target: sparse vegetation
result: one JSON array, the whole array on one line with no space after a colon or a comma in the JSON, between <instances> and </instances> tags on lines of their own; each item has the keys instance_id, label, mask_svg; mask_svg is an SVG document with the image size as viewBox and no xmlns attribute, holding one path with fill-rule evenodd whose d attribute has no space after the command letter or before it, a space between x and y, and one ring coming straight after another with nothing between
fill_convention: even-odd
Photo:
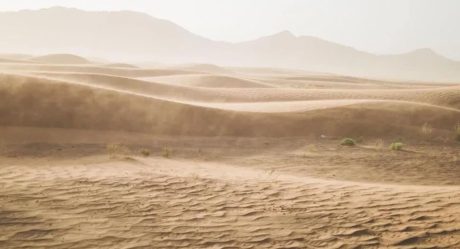
<instances>
[{"instance_id":1,"label":"sparse vegetation","mask_svg":"<svg viewBox=\"0 0 460 249\"><path fill-rule=\"evenodd\" d=\"M106 149L109 155L112 157L119 155L127 155L131 154L131 153L130 149L126 146L121 144L108 144L106 147Z\"/></svg>"},{"instance_id":2,"label":"sparse vegetation","mask_svg":"<svg viewBox=\"0 0 460 249\"><path fill-rule=\"evenodd\" d=\"M162 151L162 156L165 158L170 158L172 153L172 150L168 148L163 148Z\"/></svg>"},{"instance_id":3,"label":"sparse vegetation","mask_svg":"<svg viewBox=\"0 0 460 249\"><path fill-rule=\"evenodd\" d=\"M404 145L403 143L399 142L393 142L390 146L389 148L392 150L397 151L401 151L403 149Z\"/></svg>"},{"instance_id":4,"label":"sparse vegetation","mask_svg":"<svg viewBox=\"0 0 460 249\"><path fill-rule=\"evenodd\" d=\"M355 146L356 144L355 140L350 138L345 138L341 141L340 145L345 146Z\"/></svg>"},{"instance_id":5,"label":"sparse vegetation","mask_svg":"<svg viewBox=\"0 0 460 249\"><path fill-rule=\"evenodd\" d=\"M142 155L146 157L150 156L151 153L150 152L148 149L142 149L141 152Z\"/></svg>"},{"instance_id":6,"label":"sparse vegetation","mask_svg":"<svg viewBox=\"0 0 460 249\"><path fill-rule=\"evenodd\" d=\"M431 135L433 130L432 126L428 123L424 123L421 128L421 133L426 137L432 136Z\"/></svg>"}]
</instances>

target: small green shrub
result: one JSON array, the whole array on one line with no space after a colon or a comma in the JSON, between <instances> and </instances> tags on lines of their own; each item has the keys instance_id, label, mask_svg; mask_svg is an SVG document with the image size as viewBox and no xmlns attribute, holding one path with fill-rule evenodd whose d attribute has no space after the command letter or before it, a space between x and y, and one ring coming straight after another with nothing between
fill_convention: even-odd
<instances>
[{"instance_id":1,"label":"small green shrub","mask_svg":"<svg viewBox=\"0 0 460 249\"><path fill-rule=\"evenodd\" d=\"M404 145L403 143L399 142L395 142L391 144L390 147L391 150L399 151L403 149Z\"/></svg>"},{"instance_id":2,"label":"small green shrub","mask_svg":"<svg viewBox=\"0 0 460 249\"><path fill-rule=\"evenodd\" d=\"M340 145L345 146L355 146L356 144L355 140L354 140L350 138L345 138L341 141Z\"/></svg>"}]
</instances>

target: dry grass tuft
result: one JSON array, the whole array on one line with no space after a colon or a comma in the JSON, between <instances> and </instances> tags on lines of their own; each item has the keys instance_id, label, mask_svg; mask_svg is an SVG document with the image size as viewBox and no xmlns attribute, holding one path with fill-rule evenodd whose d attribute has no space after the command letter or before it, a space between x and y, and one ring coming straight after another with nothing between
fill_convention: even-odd
<instances>
[{"instance_id":1,"label":"dry grass tuft","mask_svg":"<svg viewBox=\"0 0 460 249\"><path fill-rule=\"evenodd\" d=\"M391 144L389 148L392 150L397 151L401 151L403 149L404 145L403 143L399 142L395 142Z\"/></svg>"},{"instance_id":2,"label":"dry grass tuft","mask_svg":"<svg viewBox=\"0 0 460 249\"><path fill-rule=\"evenodd\" d=\"M126 156L131 154L131 150L126 146L121 144L113 143L115 144L109 144L106 146L106 150L108 154L112 157L115 157L121 155Z\"/></svg>"},{"instance_id":3,"label":"dry grass tuft","mask_svg":"<svg viewBox=\"0 0 460 249\"><path fill-rule=\"evenodd\" d=\"M149 157L151 154L151 152L147 149L143 149L139 152L145 157Z\"/></svg>"},{"instance_id":4,"label":"dry grass tuft","mask_svg":"<svg viewBox=\"0 0 460 249\"><path fill-rule=\"evenodd\" d=\"M432 126L428 123L424 123L421 128L421 130L420 130L422 135L426 137L430 137L432 134L433 130Z\"/></svg>"},{"instance_id":5,"label":"dry grass tuft","mask_svg":"<svg viewBox=\"0 0 460 249\"><path fill-rule=\"evenodd\" d=\"M356 145L356 141L353 139L349 138L345 138L341 141L340 145L345 146L354 146Z\"/></svg>"},{"instance_id":6,"label":"dry grass tuft","mask_svg":"<svg viewBox=\"0 0 460 249\"><path fill-rule=\"evenodd\" d=\"M162 156L165 158L170 158L172 155L172 150L168 148L163 148L162 151Z\"/></svg>"}]
</instances>

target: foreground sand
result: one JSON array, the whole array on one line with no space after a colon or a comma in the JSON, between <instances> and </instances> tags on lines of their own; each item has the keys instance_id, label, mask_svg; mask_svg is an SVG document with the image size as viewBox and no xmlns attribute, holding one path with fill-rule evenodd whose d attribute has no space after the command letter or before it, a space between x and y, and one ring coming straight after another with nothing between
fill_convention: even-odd
<instances>
[{"instance_id":1,"label":"foreground sand","mask_svg":"<svg viewBox=\"0 0 460 249\"><path fill-rule=\"evenodd\" d=\"M460 120L460 86L432 83L381 81L340 76L269 69L220 68L208 65L145 69L123 64L101 65L97 64L69 65L65 58L53 56L53 63L65 60L61 66L41 60L0 63L0 136L0 248L460 248L460 146L455 140L454 128ZM344 136L356 138L359 146L345 147L338 145ZM388 144L401 139L406 145L404 151L389 151Z\"/></svg>"},{"instance_id":2,"label":"foreground sand","mask_svg":"<svg viewBox=\"0 0 460 249\"><path fill-rule=\"evenodd\" d=\"M254 154L258 144L253 141L252 155L247 154L247 148L239 153L234 148L226 160L212 151L213 141L201 145L203 149L181 151L180 147L171 150L170 158L165 158L161 149L152 148L153 154L149 157L137 156L135 146L130 155L103 155L104 145L85 146L95 151L81 152L81 148L60 145L50 149L50 145L27 146L21 150L30 157L3 159L0 168L1 187L0 194L2 201L0 212L2 232L0 244L3 248L358 248L458 248L460 239L460 188L452 182L443 182L438 179L455 181L459 176L458 161L452 161L450 174L419 171L410 171L390 181L355 170L355 175L368 178L360 181L344 181L339 179L353 171L344 164L330 175L328 180L310 177L304 172L290 173L289 164L301 165L297 158L283 149L273 148ZM335 153L351 161L350 152L367 154L371 162L373 153L364 148L347 148ZM420 175L420 183L437 183L439 186L407 186L400 183L414 181L413 173ZM32 157L30 153L46 149L39 146L46 146L52 154ZM228 161L250 162L256 158L262 163L250 166ZM319 158L328 158L331 152L321 151L314 154ZM258 166L271 162L277 169L271 170ZM405 158L406 163L416 165L421 160ZM335 148L330 142L322 142L319 146ZM77 158L68 155L78 151L82 154ZM432 170L437 165L425 165L425 170ZM383 175L392 171L388 168L380 171ZM273 156L273 151L278 151L279 157ZM431 154L421 152L428 159ZM364 182L370 180L378 183L373 184ZM236 141L225 141L230 145Z\"/></svg>"}]
</instances>

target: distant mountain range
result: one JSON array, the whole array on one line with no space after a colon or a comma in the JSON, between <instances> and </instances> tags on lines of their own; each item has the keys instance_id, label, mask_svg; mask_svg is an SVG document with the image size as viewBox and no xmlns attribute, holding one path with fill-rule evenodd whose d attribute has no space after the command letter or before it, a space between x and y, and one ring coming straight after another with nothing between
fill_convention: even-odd
<instances>
[{"instance_id":1,"label":"distant mountain range","mask_svg":"<svg viewBox=\"0 0 460 249\"><path fill-rule=\"evenodd\" d=\"M214 41L192 33L173 23L141 13L128 11L108 12L92 12L59 7L37 10L25 10L14 12L0 12L0 52L41 54L54 53L74 53L87 56L95 56L118 60L133 61L152 61L168 63L183 63L192 62L239 66L290 68L368 77L430 81L449 81L460 82L460 63L444 57L429 49L419 49L409 53L393 55L376 55L311 36L295 36L287 31L245 42L235 43Z\"/></svg>"}]
</instances>

